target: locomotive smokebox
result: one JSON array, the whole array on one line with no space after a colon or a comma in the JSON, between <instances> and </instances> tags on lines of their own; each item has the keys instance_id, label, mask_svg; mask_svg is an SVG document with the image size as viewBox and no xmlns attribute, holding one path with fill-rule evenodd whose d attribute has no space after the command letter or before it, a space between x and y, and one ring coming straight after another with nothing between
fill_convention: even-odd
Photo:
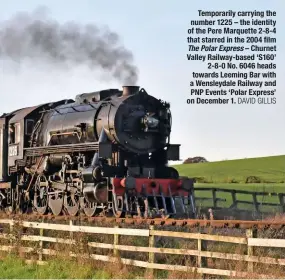
<instances>
[{"instance_id":1,"label":"locomotive smokebox","mask_svg":"<svg viewBox=\"0 0 285 280\"><path fill-rule=\"evenodd\" d=\"M138 92L140 87L138 86L123 86L123 91L122 96L130 96Z\"/></svg>"}]
</instances>

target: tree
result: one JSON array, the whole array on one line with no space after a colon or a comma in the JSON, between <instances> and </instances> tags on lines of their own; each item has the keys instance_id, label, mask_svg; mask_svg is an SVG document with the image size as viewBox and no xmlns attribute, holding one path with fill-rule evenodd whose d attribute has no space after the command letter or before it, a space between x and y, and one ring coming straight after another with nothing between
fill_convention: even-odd
<instances>
[{"instance_id":1,"label":"tree","mask_svg":"<svg viewBox=\"0 0 285 280\"><path fill-rule=\"evenodd\" d=\"M191 158L191 157L186 159L183 163L184 164L197 163L208 162L206 159L206 158L199 156L198 156Z\"/></svg>"}]
</instances>

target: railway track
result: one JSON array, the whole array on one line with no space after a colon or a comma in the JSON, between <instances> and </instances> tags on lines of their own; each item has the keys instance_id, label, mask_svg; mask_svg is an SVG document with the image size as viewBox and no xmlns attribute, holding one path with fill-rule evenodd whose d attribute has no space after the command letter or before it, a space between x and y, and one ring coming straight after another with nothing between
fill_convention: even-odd
<instances>
[{"instance_id":1,"label":"railway track","mask_svg":"<svg viewBox=\"0 0 285 280\"><path fill-rule=\"evenodd\" d=\"M165 219L161 218L151 219L125 218L103 217L69 216L70 215L54 216L50 215L24 214L25 215L17 214L1 214L0 219L13 219L19 221L36 221L40 222L49 221L78 221L97 224L100 223L100 224L129 225L131 224L136 225L146 225L169 226L198 227L228 228L235 228L246 229L250 228L265 229L280 229L285 227L285 221L263 220L258 221L236 220L218 220L196 219L170 219L172 218Z\"/></svg>"}]
</instances>

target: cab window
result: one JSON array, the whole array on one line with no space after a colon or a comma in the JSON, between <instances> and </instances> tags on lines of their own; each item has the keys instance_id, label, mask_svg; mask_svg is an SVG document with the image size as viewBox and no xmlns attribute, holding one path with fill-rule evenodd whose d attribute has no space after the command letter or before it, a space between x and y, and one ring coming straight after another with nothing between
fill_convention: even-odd
<instances>
[{"instance_id":1,"label":"cab window","mask_svg":"<svg viewBox=\"0 0 285 280\"><path fill-rule=\"evenodd\" d=\"M9 127L9 144L11 144L15 143L15 129L14 124L11 124Z\"/></svg>"},{"instance_id":2,"label":"cab window","mask_svg":"<svg viewBox=\"0 0 285 280\"><path fill-rule=\"evenodd\" d=\"M20 143L20 124L18 123L14 123L16 124L11 124L9 128L9 132L10 144L16 144Z\"/></svg>"},{"instance_id":3,"label":"cab window","mask_svg":"<svg viewBox=\"0 0 285 280\"><path fill-rule=\"evenodd\" d=\"M21 124L17 123L15 125L15 141L16 145L18 143L20 143L20 125Z\"/></svg>"},{"instance_id":4,"label":"cab window","mask_svg":"<svg viewBox=\"0 0 285 280\"><path fill-rule=\"evenodd\" d=\"M26 135L31 135L33 131L34 125L34 121L32 120L26 120Z\"/></svg>"}]
</instances>

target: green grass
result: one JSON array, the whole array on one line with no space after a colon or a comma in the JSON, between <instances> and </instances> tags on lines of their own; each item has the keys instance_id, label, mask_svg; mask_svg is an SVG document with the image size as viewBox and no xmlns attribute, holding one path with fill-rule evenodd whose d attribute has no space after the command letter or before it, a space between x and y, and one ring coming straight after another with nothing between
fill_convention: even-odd
<instances>
[{"instance_id":1,"label":"green grass","mask_svg":"<svg viewBox=\"0 0 285 280\"><path fill-rule=\"evenodd\" d=\"M256 192L279 193L285 193L285 183L273 184L265 184L261 183L257 184L248 184L242 183L238 184L228 183L218 183L214 184L204 183L195 184L195 188L208 188L227 189L231 189L249 191ZM233 203L231 193L227 193L218 191L216 194L218 198L226 199L226 202L219 202L218 205L220 207L228 207ZM279 200L277 196L272 196L257 196L258 202L263 203L269 203L280 204ZM198 190L200 191L195 191L195 196L198 197L212 198L212 191L202 191ZM252 195L246 194L238 194L238 191L236 197L237 200L248 201L253 202L253 199ZM269 206L261 206L259 210L270 212L281 211L277 207ZM212 201L197 201L197 206L210 207L214 206ZM246 210L254 210L253 205L243 204L239 204L238 208Z\"/></svg>"},{"instance_id":2,"label":"green grass","mask_svg":"<svg viewBox=\"0 0 285 280\"><path fill-rule=\"evenodd\" d=\"M241 190L257 192L268 192L274 193L272 192L281 193L285 193L285 183L254 183L250 184L242 183L196 183L194 188L213 188L232 189Z\"/></svg>"},{"instance_id":3,"label":"green grass","mask_svg":"<svg viewBox=\"0 0 285 280\"><path fill-rule=\"evenodd\" d=\"M43 265L32 264L28 264L21 258L19 256L10 254L5 256L0 259L0 279L144 279L145 268L131 267L127 268L122 266L118 263L105 263L101 264L95 261L87 260L82 263L75 259L69 259L57 258L55 257L51 260L46 261L47 263ZM156 274L157 278L166 279L168 272L166 271L158 271Z\"/></svg>"},{"instance_id":4,"label":"green grass","mask_svg":"<svg viewBox=\"0 0 285 280\"><path fill-rule=\"evenodd\" d=\"M89 279L104 279L111 278L109 274L102 271L97 271L91 267L93 266L87 264L81 265L74 261L69 261L57 260L49 261L48 265L41 266L35 265L27 265L24 261L20 259L15 256L8 256L0 261L0 278L3 279L68 279L76 279L80 278Z\"/></svg>"},{"instance_id":5,"label":"green grass","mask_svg":"<svg viewBox=\"0 0 285 280\"><path fill-rule=\"evenodd\" d=\"M267 157L232 160L205 163L189 164L176 165L174 166L179 172L181 176L186 176L196 178L197 182L204 183L220 183L231 183L245 183L248 177L254 176L262 183L285 183L285 155L280 156L275 156ZM235 185L239 189L242 185Z\"/></svg>"},{"instance_id":6,"label":"green grass","mask_svg":"<svg viewBox=\"0 0 285 280\"><path fill-rule=\"evenodd\" d=\"M206 163L188 164L176 165L175 167L179 172L181 176L186 176L197 179L196 180L195 188L203 187L242 190L252 191L254 192L285 193L285 155L280 156L276 156L256 158L233 160ZM217 195L218 198L226 199L226 202L219 202L218 206L223 207L229 207L232 203L232 197L230 193L218 192ZM258 202L263 203L272 203L280 204L277 196L258 196ZM212 197L212 191L195 191L195 197ZM253 197L251 195L243 194L237 194L237 200L248 201L253 201ZM205 207L212 207L212 201L204 201L202 202L197 200L198 204ZM254 207L247 204L239 204L239 209L248 209ZM262 206L261 208L268 210L277 211L276 207L268 206ZM249 178L256 183L246 183Z\"/></svg>"}]
</instances>

